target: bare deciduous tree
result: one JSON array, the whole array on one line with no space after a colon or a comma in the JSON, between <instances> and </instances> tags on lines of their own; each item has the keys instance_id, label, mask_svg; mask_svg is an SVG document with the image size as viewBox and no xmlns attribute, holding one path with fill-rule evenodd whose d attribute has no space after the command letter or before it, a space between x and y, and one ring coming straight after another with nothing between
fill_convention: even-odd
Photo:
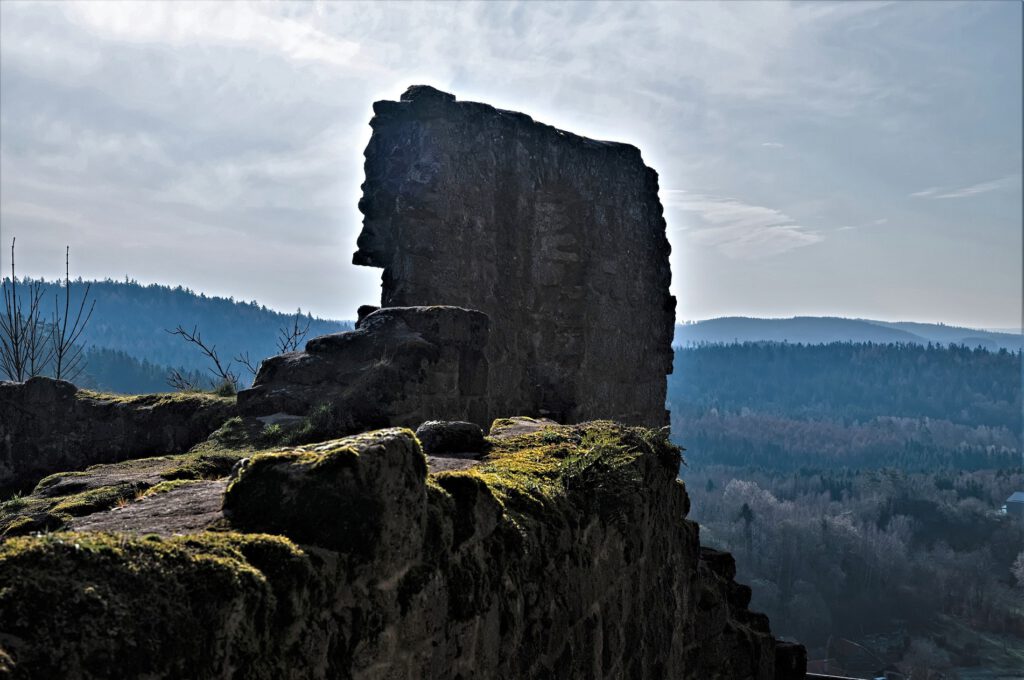
<instances>
[{"instance_id":1,"label":"bare deciduous tree","mask_svg":"<svg viewBox=\"0 0 1024 680\"><path fill-rule=\"evenodd\" d=\"M56 379L74 380L84 371L84 346L78 343L88 323L95 308L95 299L90 305L88 311L83 318L91 286L87 283L74 319L71 321L71 285L69 273L69 247L66 247L66 265L65 270L63 311L61 311L60 296L55 294L53 321L50 326L50 341L53 365L53 374Z\"/></svg>"},{"instance_id":2,"label":"bare deciduous tree","mask_svg":"<svg viewBox=\"0 0 1024 680\"><path fill-rule=\"evenodd\" d=\"M300 307L290 324L279 328L276 343L280 353L296 351L302 343L308 333L311 323L311 318L305 316L305 324L301 323L304 318ZM241 365L255 378L258 372L260 363L252 359L248 352L234 356L234 360Z\"/></svg>"},{"instance_id":3,"label":"bare deciduous tree","mask_svg":"<svg viewBox=\"0 0 1024 680\"><path fill-rule=\"evenodd\" d=\"M215 346L204 343L196 326L190 333L179 324L174 331L166 330L170 334L178 336L199 348L202 353L209 359L212 364L210 371L214 378L219 381L218 389L229 388L232 392L237 390L238 376L231 371L231 363L223 364L217 352ZM173 370L168 379L169 383L175 386L175 373L179 379L183 377L179 372ZM191 385L194 390L194 384L190 381L185 380L182 384Z\"/></svg>"},{"instance_id":4,"label":"bare deciduous tree","mask_svg":"<svg viewBox=\"0 0 1024 680\"><path fill-rule=\"evenodd\" d=\"M179 391L193 392L201 390L198 380L194 377L183 373L177 369L172 369L168 375L167 380L168 385Z\"/></svg>"},{"instance_id":5,"label":"bare deciduous tree","mask_svg":"<svg viewBox=\"0 0 1024 680\"><path fill-rule=\"evenodd\" d=\"M281 353L296 351L309 331L311 319L306 316L304 325L300 322L303 318L301 308L299 308L290 325L281 327L278 334L277 345Z\"/></svg>"},{"instance_id":6,"label":"bare deciduous tree","mask_svg":"<svg viewBox=\"0 0 1024 680\"><path fill-rule=\"evenodd\" d=\"M42 289L38 282L28 282L27 294L23 296L18 294L18 282L15 270L15 245L16 239L12 239L11 252L11 277L2 283L3 308L0 312L0 367L10 380L20 381L42 374L52 359L52 347L48 341L47 328L41 317Z\"/></svg>"},{"instance_id":7,"label":"bare deciduous tree","mask_svg":"<svg viewBox=\"0 0 1024 680\"><path fill-rule=\"evenodd\" d=\"M253 378L258 374L259 364L252 360L248 352L243 353L238 355L233 359L240 364L251 374Z\"/></svg>"}]
</instances>

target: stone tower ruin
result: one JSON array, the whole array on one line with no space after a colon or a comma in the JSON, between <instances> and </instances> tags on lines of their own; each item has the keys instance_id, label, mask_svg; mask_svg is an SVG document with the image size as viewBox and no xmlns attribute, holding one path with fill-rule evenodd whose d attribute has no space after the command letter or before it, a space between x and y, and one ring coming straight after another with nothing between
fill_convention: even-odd
<instances>
[{"instance_id":1,"label":"stone tower ruin","mask_svg":"<svg viewBox=\"0 0 1024 680\"><path fill-rule=\"evenodd\" d=\"M564 423L607 418L630 424L666 425L666 375L671 372L675 298L669 294L671 271L657 173L645 165L636 146L591 140L535 121L527 115L478 103L457 101L454 96L427 86L412 86L397 100L374 103L373 133L365 152L365 180L359 207L365 218L352 263L383 268L381 307L448 305L484 311L491 319L486 355L489 366L487 400L490 418L515 414L545 416Z\"/></svg>"}]
</instances>

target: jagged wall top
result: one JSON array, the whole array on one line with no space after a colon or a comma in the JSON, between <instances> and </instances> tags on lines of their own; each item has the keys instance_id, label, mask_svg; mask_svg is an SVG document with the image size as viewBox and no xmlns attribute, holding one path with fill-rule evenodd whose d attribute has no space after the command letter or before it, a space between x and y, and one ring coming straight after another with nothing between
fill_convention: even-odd
<instances>
[{"instance_id":1,"label":"jagged wall top","mask_svg":"<svg viewBox=\"0 0 1024 680\"><path fill-rule=\"evenodd\" d=\"M668 292L672 274L656 172L645 165L636 146L592 140L534 121L530 116L456 98L429 86L412 86L396 101L374 103L373 133L367 148L361 210L365 217L353 263L383 268L382 306L449 304L485 311L491 318L489 403L492 417L525 412L571 422L603 417L653 426L668 422L664 406L666 376L671 370L671 341L675 302Z\"/></svg>"}]
</instances>

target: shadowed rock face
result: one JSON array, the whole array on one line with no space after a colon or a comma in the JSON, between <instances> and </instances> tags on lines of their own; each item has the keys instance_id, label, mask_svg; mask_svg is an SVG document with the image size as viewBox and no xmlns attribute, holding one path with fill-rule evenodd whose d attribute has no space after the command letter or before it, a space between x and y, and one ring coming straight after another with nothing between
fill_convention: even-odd
<instances>
[{"instance_id":1,"label":"shadowed rock face","mask_svg":"<svg viewBox=\"0 0 1024 680\"><path fill-rule=\"evenodd\" d=\"M72 522L75 532L41 534L0 540L0 658L17 677L107 678L115 668L121 677L180 678L300 678L386 680L397 678L555 679L792 680L803 677L802 647L775 644L764 616L748 611L750 589L734 582L735 564L729 555L699 547L697 525L685 519L690 503L678 478L679 452L661 433L603 422L563 427L517 417L498 423L486 453L471 469L432 474L416 437L407 429L393 428L320 443L253 454L229 479L221 513L216 502L226 482L200 479ZM221 531L202 531L216 521Z\"/></svg>"},{"instance_id":2,"label":"shadowed rock face","mask_svg":"<svg viewBox=\"0 0 1024 680\"><path fill-rule=\"evenodd\" d=\"M383 268L382 307L440 304L483 310L492 320L487 356L490 368L489 417L525 412L571 423L599 417L652 426L668 424L665 408L666 375L671 371L675 300L670 294L669 252L656 172L645 165L638 149L630 145L590 140L534 121L528 116L466 101L426 86L413 86L397 101L374 103L373 133L365 154L365 181L359 206L365 217L353 263Z\"/></svg>"},{"instance_id":3,"label":"shadowed rock face","mask_svg":"<svg viewBox=\"0 0 1024 680\"><path fill-rule=\"evenodd\" d=\"M31 488L37 481L53 472L83 469L90 465L185 451L208 436L235 413L234 400L204 394L106 395L78 389L69 382L37 377L23 383L0 382L0 493L20 488Z\"/></svg>"},{"instance_id":4,"label":"shadowed rock face","mask_svg":"<svg viewBox=\"0 0 1024 680\"><path fill-rule=\"evenodd\" d=\"M309 341L303 351L276 356L263 361L252 388L238 393L239 410L244 414L263 415L280 412L304 415L319 404L330 404L344 421L343 431L352 432L392 425L414 427L427 420L445 417L460 418L486 426L488 366L483 352L488 338L489 317L477 311L448 307L385 308L363 317L354 331L322 336Z\"/></svg>"}]
</instances>

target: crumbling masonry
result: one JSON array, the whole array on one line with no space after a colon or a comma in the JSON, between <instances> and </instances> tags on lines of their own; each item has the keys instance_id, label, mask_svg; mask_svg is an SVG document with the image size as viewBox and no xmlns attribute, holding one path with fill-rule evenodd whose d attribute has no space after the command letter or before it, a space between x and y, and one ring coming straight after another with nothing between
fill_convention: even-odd
<instances>
[{"instance_id":1,"label":"crumbling masonry","mask_svg":"<svg viewBox=\"0 0 1024 680\"><path fill-rule=\"evenodd\" d=\"M456 101L454 96L426 86L412 86L399 101L375 102L360 209L365 217L353 263L383 268L381 310L361 308L355 332L311 340L305 350L265 360L251 389L238 394L242 414L305 413L320 403L329 403L350 422L352 433L369 427L416 426L426 418L472 421L486 428L494 418L516 415L543 417L566 424L601 419L654 427L667 425L666 375L671 372L675 299L668 293L672 274L656 172L645 165L638 149L630 145L590 140L484 104Z\"/></svg>"},{"instance_id":2,"label":"crumbling masonry","mask_svg":"<svg viewBox=\"0 0 1024 680\"><path fill-rule=\"evenodd\" d=\"M359 207L365 217L353 263L384 268L381 306L451 305L483 311L492 319L486 353L489 365L489 417L522 414L546 416L562 423L607 418L630 424L665 426L666 375L672 371L671 343L676 301L669 293L671 271L657 173L645 165L636 146L587 139L537 122L528 116L478 103L456 101L454 96L426 86L412 86L398 100L374 103L373 133L365 154L365 182Z\"/></svg>"}]
</instances>

